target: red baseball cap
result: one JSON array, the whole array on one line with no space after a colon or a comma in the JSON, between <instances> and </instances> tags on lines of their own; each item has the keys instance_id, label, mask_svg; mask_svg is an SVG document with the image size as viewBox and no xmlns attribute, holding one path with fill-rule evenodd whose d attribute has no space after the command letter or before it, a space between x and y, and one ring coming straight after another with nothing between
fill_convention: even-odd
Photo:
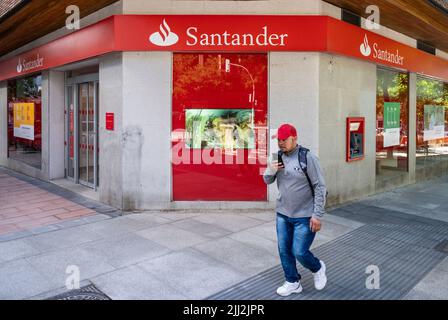
<instances>
[{"instance_id":1,"label":"red baseball cap","mask_svg":"<svg viewBox=\"0 0 448 320\"><path fill-rule=\"evenodd\" d=\"M293 126L289 124L282 124L278 129L276 134L272 136L272 140L276 138L280 140L284 140L291 136L296 137L297 137L297 132L294 126Z\"/></svg>"}]
</instances>

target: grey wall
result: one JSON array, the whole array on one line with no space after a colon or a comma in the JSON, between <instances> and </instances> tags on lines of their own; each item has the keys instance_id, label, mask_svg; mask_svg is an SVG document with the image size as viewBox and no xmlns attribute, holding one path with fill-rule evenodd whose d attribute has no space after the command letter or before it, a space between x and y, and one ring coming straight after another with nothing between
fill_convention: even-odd
<instances>
[{"instance_id":1,"label":"grey wall","mask_svg":"<svg viewBox=\"0 0 448 320\"><path fill-rule=\"evenodd\" d=\"M269 56L269 128L274 132L282 123L289 123L294 125L298 132L298 143L308 148L318 155L320 151L319 144L319 53L289 52L272 52ZM276 184L269 185L269 201L273 204L277 196L278 192ZM270 143L270 150L269 154L278 150L277 141L269 139Z\"/></svg>"},{"instance_id":2,"label":"grey wall","mask_svg":"<svg viewBox=\"0 0 448 320\"><path fill-rule=\"evenodd\" d=\"M122 157L123 173L123 209L164 208L170 206L171 194L171 164L170 160L171 140L171 82L172 54L168 52L125 52L123 56L123 128L122 143L123 153Z\"/></svg>"},{"instance_id":3,"label":"grey wall","mask_svg":"<svg viewBox=\"0 0 448 320\"><path fill-rule=\"evenodd\" d=\"M122 53L115 53L101 57L100 61L99 76L99 166L99 187L100 201L116 207L121 208L123 203L122 183L123 185L122 172L122 135L123 131L122 127L123 93L123 62ZM115 130L111 131L105 130L105 114L112 111L115 115Z\"/></svg>"},{"instance_id":4,"label":"grey wall","mask_svg":"<svg viewBox=\"0 0 448 320\"><path fill-rule=\"evenodd\" d=\"M352 200L375 192L376 124L376 65L358 60L324 54L320 54L319 105L319 154L327 182L329 193L328 203L333 204ZM365 117L365 128L366 132L365 139L365 160L346 163L346 117Z\"/></svg>"},{"instance_id":5,"label":"grey wall","mask_svg":"<svg viewBox=\"0 0 448 320\"><path fill-rule=\"evenodd\" d=\"M48 118L48 133L46 137L48 141L48 179L55 179L64 178L65 174L65 148L64 144L65 130L64 119L65 121L64 113L65 103L64 99L65 95L64 90L64 72L49 71L48 75L49 89L48 96L49 103Z\"/></svg>"}]
</instances>

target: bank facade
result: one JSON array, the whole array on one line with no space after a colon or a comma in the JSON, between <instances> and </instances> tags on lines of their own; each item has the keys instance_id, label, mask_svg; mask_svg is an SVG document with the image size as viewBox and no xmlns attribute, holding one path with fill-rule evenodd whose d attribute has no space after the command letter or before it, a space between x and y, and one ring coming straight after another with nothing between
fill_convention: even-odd
<instances>
[{"instance_id":1,"label":"bank facade","mask_svg":"<svg viewBox=\"0 0 448 320\"><path fill-rule=\"evenodd\" d=\"M309 148L320 157L329 191L328 204L334 205L448 173L448 55L441 51L433 55L416 48L416 40L390 30L371 30L342 21L342 9L322 1L288 1L280 10L274 1L265 1L264 7L240 3L189 1L188 9L175 1L162 2L122 0L82 19L81 30L60 30L0 57L0 165L25 174L72 188L78 185L89 188L99 201L124 210L235 208L249 209L273 208L277 194L276 186L265 186L261 175L271 154L277 151L276 141L269 138L281 123L291 123L297 127L300 144Z\"/></svg>"}]
</instances>

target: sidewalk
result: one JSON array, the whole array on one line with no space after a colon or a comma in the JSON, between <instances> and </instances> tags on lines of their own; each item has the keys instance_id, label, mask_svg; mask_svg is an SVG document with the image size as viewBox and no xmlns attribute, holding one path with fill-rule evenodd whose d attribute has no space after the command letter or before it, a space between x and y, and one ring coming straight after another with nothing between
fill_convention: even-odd
<instances>
[{"instance_id":1,"label":"sidewalk","mask_svg":"<svg viewBox=\"0 0 448 320\"><path fill-rule=\"evenodd\" d=\"M30 229L27 234L0 239L0 299L46 299L66 292L67 266L79 267L82 286L92 284L111 299L242 299L278 299L274 291L283 281L277 252L274 213L265 211L209 212L148 212L117 217L110 217L98 212L91 217L81 218L62 227L37 233ZM304 292L288 299L448 299L448 247L442 240L448 240L448 176L433 181L403 188L368 198L333 210L326 215L322 231L317 236L312 248L327 264L329 281L326 289L318 293L312 288L312 274L300 267L303 277ZM381 288L377 290L365 290L366 266L378 264L381 272Z\"/></svg>"}]
</instances>

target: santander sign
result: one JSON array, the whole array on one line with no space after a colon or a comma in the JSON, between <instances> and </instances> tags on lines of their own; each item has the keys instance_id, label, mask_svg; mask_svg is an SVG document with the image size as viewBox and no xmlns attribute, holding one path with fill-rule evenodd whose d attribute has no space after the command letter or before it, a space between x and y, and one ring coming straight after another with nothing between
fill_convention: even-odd
<instances>
[{"instance_id":1,"label":"santander sign","mask_svg":"<svg viewBox=\"0 0 448 320\"><path fill-rule=\"evenodd\" d=\"M373 45L373 58L395 64L400 66L404 66L404 57L400 55L398 48L395 52L390 52L387 50L381 49L378 43L375 42ZM368 39L367 34L365 34L364 40L360 47L360 51L362 55L366 57L370 57L372 53L372 49L370 46Z\"/></svg>"},{"instance_id":2,"label":"santander sign","mask_svg":"<svg viewBox=\"0 0 448 320\"><path fill-rule=\"evenodd\" d=\"M17 73L27 72L33 70L33 69L42 68L44 65L44 58L38 54L32 59L23 59L19 58L19 60L17 64L17 70L16 68Z\"/></svg>"},{"instance_id":3,"label":"santander sign","mask_svg":"<svg viewBox=\"0 0 448 320\"><path fill-rule=\"evenodd\" d=\"M288 35L287 33L278 34L269 32L268 26L263 26L258 33L231 33L226 30L219 33L211 33L201 32L197 26L191 26L186 29L185 36L186 40L185 44L190 47L197 46L286 46L286 42ZM176 34L172 32L165 19L160 26L160 30L154 33L149 37L149 41L153 44L159 46L170 46L176 44L180 38Z\"/></svg>"}]
</instances>

